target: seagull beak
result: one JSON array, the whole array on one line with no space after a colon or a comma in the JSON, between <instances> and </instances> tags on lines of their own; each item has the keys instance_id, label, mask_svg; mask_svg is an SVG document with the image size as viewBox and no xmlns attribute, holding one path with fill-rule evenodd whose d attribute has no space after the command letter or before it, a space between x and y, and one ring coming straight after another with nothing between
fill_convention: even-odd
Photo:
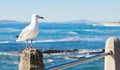
<instances>
[{"instance_id":1,"label":"seagull beak","mask_svg":"<svg viewBox=\"0 0 120 70\"><path fill-rule=\"evenodd\" d=\"M44 19L44 17L37 16L39 17L37 18Z\"/></svg>"}]
</instances>

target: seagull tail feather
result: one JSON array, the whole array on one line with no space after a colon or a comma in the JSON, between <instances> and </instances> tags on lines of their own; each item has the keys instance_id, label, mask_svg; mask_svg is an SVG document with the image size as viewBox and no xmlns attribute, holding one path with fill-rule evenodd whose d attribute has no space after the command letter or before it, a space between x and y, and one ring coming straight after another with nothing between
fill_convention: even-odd
<instances>
[{"instance_id":1,"label":"seagull tail feather","mask_svg":"<svg viewBox=\"0 0 120 70\"><path fill-rule=\"evenodd\" d=\"M26 40L18 38L16 41L17 42L24 41Z\"/></svg>"}]
</instances>

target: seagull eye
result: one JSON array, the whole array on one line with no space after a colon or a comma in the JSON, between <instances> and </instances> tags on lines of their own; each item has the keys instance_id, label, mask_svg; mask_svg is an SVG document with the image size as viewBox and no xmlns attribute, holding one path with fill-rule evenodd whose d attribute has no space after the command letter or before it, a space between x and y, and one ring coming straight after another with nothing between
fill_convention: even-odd
<instances>
[{"instance_id":1,"label":"seagull eye","mask_svg":"<svg viewBox=\"0 0 120 70\"><path fill-rule=\"evenodd\" d=\"M39 17L37 14L36 17Z\"/></svg>"}]
</instances>

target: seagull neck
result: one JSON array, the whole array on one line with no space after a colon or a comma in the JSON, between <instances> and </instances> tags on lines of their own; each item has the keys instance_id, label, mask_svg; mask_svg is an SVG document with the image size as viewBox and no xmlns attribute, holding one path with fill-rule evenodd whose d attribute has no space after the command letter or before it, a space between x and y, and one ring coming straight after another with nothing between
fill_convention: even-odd
<instances>
[{"instance_id":1,"label":"seagull neck","mask_svg":"<svg viewBox=\"0 0 120 70\"><path fill-rule=\"evenodd\" d=\"M31 25L37 25L38 21L37 22L37 18L35 18L31 20Z\"/></svg>"}]
</instances>

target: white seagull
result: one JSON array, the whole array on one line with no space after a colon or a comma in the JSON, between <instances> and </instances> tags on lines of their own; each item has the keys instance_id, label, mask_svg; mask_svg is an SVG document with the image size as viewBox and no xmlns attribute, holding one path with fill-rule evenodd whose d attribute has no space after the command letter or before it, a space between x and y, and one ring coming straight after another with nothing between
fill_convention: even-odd
<instances>
[{"instance_id":1,"label":"white seagull","mask_svg":"<svg viewBox=\"0 0 120 70\"><path fill-rule=\"evenodd\" d=\"M26 41L26 46L28 49L28 40L31 40L31 47L33 47L32 43L32 39L36 37L37 36L39 32L39 28L37 19L39 18L43 19L45 19L37 14L33 14L31 19L31 23L23 29L19 35L15 37L17 37L17 41L16 39L17 42L22 41Z\"/></svg>"}]
</instances>

